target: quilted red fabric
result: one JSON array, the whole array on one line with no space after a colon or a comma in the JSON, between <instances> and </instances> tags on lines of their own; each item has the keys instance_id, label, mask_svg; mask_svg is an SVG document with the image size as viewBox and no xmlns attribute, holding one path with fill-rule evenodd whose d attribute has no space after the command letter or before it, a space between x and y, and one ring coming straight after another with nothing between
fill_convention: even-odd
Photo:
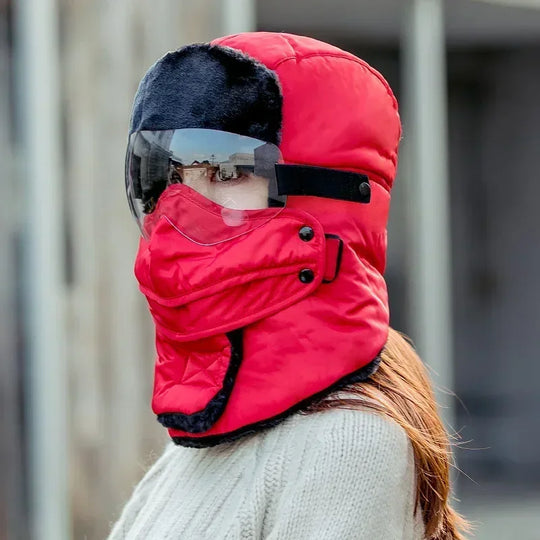
<instances>
[{"instance_id":1,"label":"quilted red fabric","mask_svg":"<svg viewBox=\"0 0 540 540\"><path fill-rule=\"evenodd\" d=\"M396 99L383 77L362 60L335 47L306 37L271 33L248 33L222 38L213 42L244 52L277 73L283 92L283 123L281 149L286 163L311 165L358 172L368 175L372 187L371 203L363 204L313 197L289 197L285 210L253 231L229 242L203 247L183 238L164 220L160 225L159 239L151 244L142 238L135 270L155 321L157 353L153 409L159 416L177 412L188 416L204 410L224 386L231 359L231 344L225 333L243 327L243 355L225 410L210 428L199 433L170 428L170 434L180 445L195 441L210 444L270 424L310 398L333 387L375 360L386 342L389 322L387 291L383 276L386 257L386 228L392 184L395 178L401 127ZM338 277L330 283L323 282L328 253L334 252L324 235L339 235L344 244ZM165 191L158 204L183 196L181 186L172 186ZM310 242L303 241L297 232L304 226L309 226L316 232ZM302 283L297 276L306 267L315 273L312 283Z\"/></svg>"}]
</instances>

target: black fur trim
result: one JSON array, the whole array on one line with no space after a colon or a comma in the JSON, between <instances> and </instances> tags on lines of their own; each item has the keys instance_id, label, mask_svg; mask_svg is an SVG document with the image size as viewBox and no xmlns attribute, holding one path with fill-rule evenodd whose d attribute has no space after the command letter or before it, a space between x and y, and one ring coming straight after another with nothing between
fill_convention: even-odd
<instances>
[{"instance_id":1,"label":"black fur trim","mask_svg":"<svg viewBox=\"0 0 540 540\"><path fill-rule=\"evenodd\" d=\"M282 92L276 73L248 55L229 47L207 44L192 44L165 55L150 68L140 83L134 102L130 128L130 133L142 130L167 130L185 128L204 128L231 132L279 145L282 120Z\"/></svg>"},{"instance_id":2,"label":"black fur trim","mask_svg":"<svg viewBox=\"0 0 540 540\"><path fill-rule=\"evenodd\" d=\"M215 435L197 438L185 437L171 437L174 443L185 447L200 448L212 447L223 443L232 442L244 436L256 433L274 427L291 415L304 409L333 392L341 390L350 385L366 380L377 371L381 361L380 353L374 360L367 365L352 373L347 375L326 389L302 401L281 414L266 420L248 425L229 433L221 435Z\"/></svg>"},{"instance_id":3,"label":"black fur trim","mask_svg":"<svg viewBox=\"0 0 540 540\"><path fill-rule=\"evenodd\" d=\"M225 376L221 390L212 398L204 410L192 414L172 413L164 413L157 416L158 421L165 427L185 431L191 433L202 433L209 430L222 415L227 404L243 358L243 331L240 329L228 333L227 336L231 344L231 356L230 363Z\"/></svg>"}]
</instances>

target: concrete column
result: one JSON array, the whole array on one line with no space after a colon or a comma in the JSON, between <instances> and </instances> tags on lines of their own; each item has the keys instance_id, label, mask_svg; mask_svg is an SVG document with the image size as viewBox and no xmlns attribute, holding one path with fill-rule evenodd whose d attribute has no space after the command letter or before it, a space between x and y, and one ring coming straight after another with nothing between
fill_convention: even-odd
<instances>
[{"instance_id":1,"label":"concrete column","mask_svg":"<svg viewBox=\"0 0 540 540\"><path fill-rule=\"evenodd\" d=\"M453 384L451 277L451 247L449 205L447 119L446 54L443 0L407 0L403 45L403 77L405 100L405 164L408 198L410 245L409 271L410 275L410 300L413 337L420 354L431 369L435 386L451 391ZM446 422L452 424L452 403L447 391L437 388L436 395Z\"/></svg>"},{"instance_id":2,"label":"concrete column","mask_svg":"<svg viewBox=\"0 0 540 540\"><path fill-rule=\"evenodd\" d=\"M226 35L255 30L256 28L256 9L254 0L223 0L223 34Z\"/></svg>"},{"instance_id":3,"label":"concrete column","mask_svg":"<svg viewBox=\"0 0 540 540\"><path fill-rule=\"evenodd\" d=\"M61 294L63 282L64 255L63 244L63 208L60 117L60 81L57 6L55 0L21 0L16 3L16 37L18 78L16 123L20 128L18 147L18 178L24 185L24 213L25 217L23 294L24 302L26 357L27 434L29 459L31 528L33 539L62 540L69 537L69 518L67 494L66 374L64 358L64 315Z\"/></svg>"}]
</instances>

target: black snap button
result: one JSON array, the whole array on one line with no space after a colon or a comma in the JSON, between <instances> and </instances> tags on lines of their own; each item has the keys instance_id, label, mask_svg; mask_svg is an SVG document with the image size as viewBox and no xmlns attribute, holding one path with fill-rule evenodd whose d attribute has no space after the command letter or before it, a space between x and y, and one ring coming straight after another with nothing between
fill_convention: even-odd
<instances>
[{"instance_id":1,"label":"black snap button","mask_svg":"<svg viewBox=\"0 0 540 540\"><path fill-rule=\"evenodd\" d=\"M314 237L314 231L311 227L307 226L303 226L299 231L299 236L302 241L307 242L311 241Z\"/></svg>"},{"instance_id":2,"label":"black snap button","mask_svg":"<svg viewBox=\"0 0 540 540\"><path fill-rule=\"evenodd\" d=\"M299 278L302 283L308 284L312 282L313 281L315 277L314 272L310 269L302 269L299 274Z\"/></svg>"},{"instance_id":3,"label":"black snap button","mask_svg":"<svg viewBox=\"0 0 540 540\"><path fill-rule=\"evenodd\" d=\"M362 182L359 187L360 194L363 199L369 199L371 194L371 188L368 182Z\"/></svg>"}]
</instances>

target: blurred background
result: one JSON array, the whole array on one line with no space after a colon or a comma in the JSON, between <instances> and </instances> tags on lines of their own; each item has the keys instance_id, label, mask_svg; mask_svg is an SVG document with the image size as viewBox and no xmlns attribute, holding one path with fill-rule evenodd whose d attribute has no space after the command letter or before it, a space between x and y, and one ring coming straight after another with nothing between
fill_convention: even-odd
<instances>
[{"instance_id":1,"label":"blurred background","mask_svg":"<svg viewBox=\"0 0 540 540\"><path fill-rule=\"evenodd\" d=\"M404 126L401 168L393 198L387 275L394 327L411 334L432 372L435 384L456 393L437 392L444 417L461 438L464 448L457 449L456 495L461 512L477 523L476 539L540 540L540 246L540 2L536 0L271 0L139 0L0 0L0 262L0 539L103 539L138 480L160 453L168 438L150 410L154 352L152 327L132 272L138 234L124 197L123 163L131 103L141 76L159 56L186 43L251 29L300 33L331 42L368 60L386 76L401 102Z\"/></svg>"}]
</instances>

